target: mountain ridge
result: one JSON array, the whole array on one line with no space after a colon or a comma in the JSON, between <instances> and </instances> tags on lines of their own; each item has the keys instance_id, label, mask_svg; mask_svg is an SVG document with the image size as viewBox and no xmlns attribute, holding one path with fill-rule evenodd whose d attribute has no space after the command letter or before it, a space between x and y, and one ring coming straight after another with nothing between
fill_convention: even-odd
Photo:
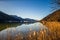
<instances>
[{"instance_id":1,"label":"mountain ridge","mask_svg":"<svg viewBox=\"0 0 60 40\"><path fill-rule=\"evenodd\" d=\"M0 22L36 22L36 20L28 18L29 19L26 19L19 17L15 15L9 15L1 11L0 12Z\"/></svg>"},{"instance_id":2,"label":"mountain ridge","mask_svg":"<svg viewBox=\"0 0 60 40\"><path fill-rule=\"evenodd\" d=\"M50 21L48 22L53 21L55 21L60 22L60 10L57 10L47 16L45 17L41 20L39 21Z\"/></svg>"}]
</instances>

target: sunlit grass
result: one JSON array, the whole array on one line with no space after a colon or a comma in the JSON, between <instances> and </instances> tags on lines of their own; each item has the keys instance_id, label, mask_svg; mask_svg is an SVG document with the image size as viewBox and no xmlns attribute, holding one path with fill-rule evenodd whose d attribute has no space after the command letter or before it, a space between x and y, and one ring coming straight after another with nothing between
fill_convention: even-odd
<instances>
[{"instance_id":1,"label":"sunlit grass","mask_svg":"<svg viewBox=\"0 0 60 40\"><path fill-rule=\"evenodd\" d=\"M50 34L48 35L51 40L60 40L60 22L46 22L43 24L47 27L48 27Z\"/></svg>"},{"instance_id":2,"label":"sunlit grass","mask_svg":"<svg viewBox=\"0 0 60 40\"><path fill-rule=\"evenodd\" d=\"M7 40L60 40L60 22L46 22L44 24L48 28L48 31L44 29L38 31L33 31L32 28L29 29L31 31L27 32L27 34L23 33L22 32L20 33L20 32L15 35L14 35L14 37L11 35L11 33L8 31L7 35L8 37L7 37ZM16 30L14 29L13 32L16 32ZM1 39L3 39L2 37ZM9 29L8 29L9 30ZM2 35L3 36L3 35Z\"/></svg>"}]
</instances>

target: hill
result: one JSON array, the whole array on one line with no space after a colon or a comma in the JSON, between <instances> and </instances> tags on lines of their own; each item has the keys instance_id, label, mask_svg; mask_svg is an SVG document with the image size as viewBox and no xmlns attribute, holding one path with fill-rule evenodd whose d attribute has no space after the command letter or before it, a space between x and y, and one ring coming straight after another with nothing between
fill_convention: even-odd
<instances>
[{"instance_id":1,"label":"hill","mask_svg":"<svg viewBox=\"0 0 60 40\"><path fill-rule=\"evenodd\" d=\"M60 40L60 10L57 10L47 16L41 20L39 21L48 28L50 34L49 34L47 38L50 40Z\"/></svg>"},{"instance_id":2,"label":"hill","mask_svg":"<svg viewBox=\"0 0 60 40\"><path fill-rule=\"evenodd\" d=\"M0 13L0 22L19 22L20 20L21 19L16 19L16 18L3 12L1 10Z\"/></svg>"},{"instance_id":3,"label":"hill","mask_svg":"<svg viewBox=\"0 0 60 40\"><path fill-rule=\"evenodd\" d=\"M3 22L36 22L36 20L28 18L24 18L26 19L16 16L17 15L9 15L1 11L0 12L0 23Z\"/></svg>"},{"instance_id":4,"label":"hill","mask_svg":"<svg viewBox=\"0 0 60 40\"><path fill-rule=\"evenodd\" d=\"M48 22L52 21L55 21L60 22L60 10L57 10L47 16L40 21L50 21Z\"/></svg>"}]
</instances>

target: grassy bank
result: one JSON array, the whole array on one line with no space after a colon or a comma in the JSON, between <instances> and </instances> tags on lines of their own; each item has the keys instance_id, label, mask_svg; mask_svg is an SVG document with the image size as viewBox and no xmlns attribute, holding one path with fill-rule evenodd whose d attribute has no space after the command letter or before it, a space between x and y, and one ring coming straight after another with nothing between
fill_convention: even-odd
<instances>
[{"instance_id":1,"label":"grassy bank","mask_svg":"<svg viewBox=\"0 0 60 40\"><path fill-rule=\"evenodd\" d=\"M43 23L49 30L50 34L48 35L50 40L60 40L60 22L43 22Z\"/></svg>"}]
</instances>

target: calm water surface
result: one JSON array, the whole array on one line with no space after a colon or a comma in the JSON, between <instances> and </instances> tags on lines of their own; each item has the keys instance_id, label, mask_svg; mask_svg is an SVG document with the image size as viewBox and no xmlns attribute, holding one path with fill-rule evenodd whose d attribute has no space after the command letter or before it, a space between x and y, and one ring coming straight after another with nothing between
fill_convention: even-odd
<instances>
[{"instance_id":1,"label":"calm water surface","mask_svg":"<svg viewBox=\"0 0 60 40\"><path fill-rule=\"evenodd\" d=\"M41 39L42 40L44 36L43 34L48 35L48 30L47 26L46 28L43 24L36 22L38 23L23 23L25 24L17 23L8 23L2 24L4 23L0 24L0 40L40 40ZM46 32L47 34L45 34Z\"/></svg>"}]
</instances>

